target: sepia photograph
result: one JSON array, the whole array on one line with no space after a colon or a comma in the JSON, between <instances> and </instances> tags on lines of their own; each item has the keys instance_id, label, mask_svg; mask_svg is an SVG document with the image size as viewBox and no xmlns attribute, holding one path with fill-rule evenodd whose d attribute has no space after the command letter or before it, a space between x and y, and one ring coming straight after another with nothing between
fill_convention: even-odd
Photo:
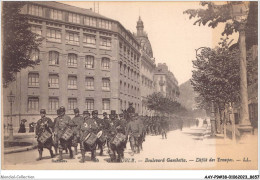
<instances>
[{"instance_id":1,"label":"sepia photograph","mask_svg":"<svg viewBox=\"0 0 260 180\"><path fill-rule=\"evenodd\" d=\"M1 98L1 170L258 170L258 1L141 1L1 1L1 9L1 50L2 59ZM226 179L259 179L259 174L245 175L241 174L228 174L222 177ZM216 178L212 172L202 178ZM0 175L4 180L11 177Z\"/></svg>"}]
</instances>

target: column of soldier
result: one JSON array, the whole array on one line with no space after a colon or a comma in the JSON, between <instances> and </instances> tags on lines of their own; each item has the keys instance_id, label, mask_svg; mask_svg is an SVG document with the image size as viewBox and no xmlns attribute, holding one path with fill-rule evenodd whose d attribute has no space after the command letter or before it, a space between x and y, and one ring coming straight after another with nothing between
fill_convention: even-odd
<instances>
[{"instance_id":1,"label":"column of soldier","mask_svg":"<svg viewBox=\"0 0 260 180\"><path fill-rule=\"evenodd\" d=\"M41 108L40 112L41 118L36 125L36 136L38 144L39 158L36 160L41 160L42 156L43 148L47 148L50 152L51 158L55 158L52 149L53 146L55 150L55 153L58 157L57 161L63 161L63 154L64 150L68 153L69 150L69 156L72 160L77 154L77 148L79 143L82 158L81 158L80 162L85 162L85 152L91 152L91 161L98 162L96 155L96 150L100 149L99 155L102 156L104 147L107 146L110 157L110 162L122 162L124 158L124 152L128 140L129 140L132 152L129 154L139 153L142 148L142 143L145 137L145 129L142 122L136 113L130 109L130 110L126 119L124 114L120 114L118 119L116 111L112 110L110 116L105 111L103 114L103 119L98 118L98 111L96 110L92 111L92 118L88 111L84 111L82 116L81 116L78 108L74 109L75 116L71 119L68 115L65 114L65 109L62 105L57 111L57 116L53 122L50 118L46 117L46 110Z\"/></svg>"}]
</instances>

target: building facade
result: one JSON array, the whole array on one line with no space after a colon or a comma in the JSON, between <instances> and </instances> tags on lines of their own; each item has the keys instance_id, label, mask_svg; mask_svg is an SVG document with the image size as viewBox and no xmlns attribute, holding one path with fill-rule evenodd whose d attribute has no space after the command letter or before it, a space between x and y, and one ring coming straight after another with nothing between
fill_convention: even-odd
<instances>
[{"instance_id":1,"label":"building facade","mask_svg":"<svg viewBox=\"0 0 260 180\"><path fill-rule=\"evenodd\" d=\"M12 113L13 125L16 129L22 119L27 119L27 123L35 122L40 118L39 109L46 109L48 116L54 118L57 110L59 106L65 106L67 114L72 115L74 108L78 107L81 113L84 110L98 110L100 114L114 110L120 113L132 102L137 112L140 112L141 105L140 82L140 68L141 64L140 59L141 54L139 50L140 46L134 35L127 30L117 21L107 18L96 13L89 9L84 9L55 2L28 2L22 9L22 13L27 14L30 19L29 21L32 25L31 30L44 38L39 49L31 52L33 60L39 61L39 65L34 67L21 70L16 76L16 81L11 84L7 89L3 89L3 102L8 103L7 97L11 90L15 96L15 100L12 107ZM6 126L10 121L10 104L3 108Z\"/></svg>"},{"instance_id":2,"label":"building facade","mask_svg":"<svg viewBox=\"0 0 260 180\"><path fill-rule=\"evenodd\" d=\"M138 32L134 34L139 43L141 47L140 51L141 53L141 104L142 102L141 109L141 115L145 116L148 115L153 115L153 112L148 110L146 103L147 101L147 96L148 96L154 92L154 81L153 81L156 64L155 66L155 58L153 57L153 53L151 44L148 38L147 34L144 30L144 26L140 16L136 27Z\"/></svg>"},{"instance_id":3,"label":"building facade","mask_svg":"<svg viewBox=\"0 0 260 180\"><path fill-rule=\"evenodd\" d=\"M158 63L158 64L155 70L154 76L155 92L159 92L163 94L166 97L174 101L178 101L178 98L180 94L178 83L178 82L174 75L171 71L168 70L168 66L164 63Z\"/></svg>"}]
</instances>

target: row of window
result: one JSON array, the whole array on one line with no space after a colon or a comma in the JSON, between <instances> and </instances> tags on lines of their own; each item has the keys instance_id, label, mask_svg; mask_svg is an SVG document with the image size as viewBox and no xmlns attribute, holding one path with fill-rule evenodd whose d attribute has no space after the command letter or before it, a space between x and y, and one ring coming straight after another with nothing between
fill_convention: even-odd
<instances>
[{"instance_id":1,"label":"row of window","mask_svg":"<svg viewBox=\"0 0 260 180\"><path fill-rule=\"evenodd\" d=\"M37 112L39 109L39 97L29 97L28 100L28 111L36 110ZM49 105L48 107L49 111L56 111L59 107L59 98L57 97L50 97L49 100ZM78 102L77 98L68 98L68 110L72 110L78 107ZM89 111L93 111L94 109L94 99L88 98L86 98L85 101L85 109ZM106 111L110 110L110 99L102 99L102 109Z\"/></svg>"},{"instance_id":2,"label":"row of window","mask_svg":"<svg viewBox=\"0 0 260 180\"><path fill-rule=\"evenodd\" d=\"M124 51L125 56L130 57L132 57L130 58L134 60L134 61L139 59L138 55L136 54L132 48L127 45L123 45L123 43L121 42L119 43L120 51L122 54Z\"/></svg>"},{"instance_id":3,"label":"row of window","mask_svg":"<svg viewBox=\"0 0 260 180\"><path fill-rule=\"evenodd\" d=\"M123 66L121 61L120 63L120 73L127 75L129 78L138 79L139 79L140 76L138 72L137 72L133 69L127 66L125 63Z\"/></svg>"},{"instance_id":4,"label":"row of window","mask_svg":"<svg viewBox=\"0 0 260 180\"><path fill-rule=\"evenodd\" d=\"M55 51L50 51L49 54L49 64L52 65L59 65L60 57L59 52ZM68 54L68 59L67 64L68 66L77 67L78 65L78 58L77 54L71 53ZM90 55L86 55L85 58L85 67L88 68L94 68L95 66L95 57ZM101 62L101 68L107 70L110 68L110 59L105 57L102 57ZM34 61L38 60L39 58L39 50L35 50L35 48L31 53L31 60Z\"/></svg>"},{"instance_id":5,"label":"row of window","mask_svg":"<svg viewBox=\"0 0 260 180\"><path fill-rule=\"evenodd\" d=\"M62 38L62 34L61 30L57 29L55 29L47 28L47 31L46 36L48 41L57 42L61 43ZM78 45L79 45L79 39L81 38L78 32L66 31L65 38L67 44ZM83 39L82 37L83 43L83 45L96 45L96 37L95 35L83 34ZM110 49L112 45L112 41L111 38L101 37L100 38L99 44L101 48L104 47L102 48ZM40 27L38 26L32 26L31 29L32 32L42 36L42 31Z\"/></svg>"},{"instance_id":6,"label":"row of window","mask_svg":"<svg viewBox=\"0 0 260 180\"><path fill-rule=\"evenodd\" d=\"M28 86L31 87L39 87L39 73L29 73L28 76ZM59 75L57 74L50 74L49 76L48 83L48 87L53 88L59 88ZM68 88L71 89L77 89L77 76L71 75L69 75L68 78ZM85 89L88 90L94 90L94 77L86 77L85 80ZM102 90L110 91L110 79L108 78L102 78Z\"/></svg>"},{"instance_id":7,"label":"row of window","mask_svg":"<svg viewBox=\"0 0 260 180\"><path fill-rule=\"evenodd\" d=\"M152 81L144 76L142 76L142 85L145 86L150 87L148 88L153 88L153 81Z\"/></svg>"},{"instance_id":8,"label":"row of window","mask_svg":"<svg viewBox=\"0 0 260 180\"><path fill-rule=\"evenodd\" d=\"M79 24L81 23L81 18L84 25L95 27L104 28L102 29L107 29L111 30L112 28L112 22L105 20L92 17L84 16L75 13L65 12L63 14L63 11L59 10L52 9L48 8L44 8L40 6L34 5L28 5L28 13L32 15L37 16L43 17L44 16L51 19L56 20L64 20L68 22ZM45 10L45 15L44 13ZM64 15L64 19L63 17Z\"/></svg>"},{"instance_id":9,"label":"row of window","mask_svg":"<svg viewBox=\"0 0 260 180\"><path fill-rule=\"evenodd\" d=\"M124 91L125 92L133 94L137 96L139 93L139 88L135 86L131 85L128 83L128 85L125 81L124 84L121 80L120 83L120 89Z\"/></svg>"}]
</instances>

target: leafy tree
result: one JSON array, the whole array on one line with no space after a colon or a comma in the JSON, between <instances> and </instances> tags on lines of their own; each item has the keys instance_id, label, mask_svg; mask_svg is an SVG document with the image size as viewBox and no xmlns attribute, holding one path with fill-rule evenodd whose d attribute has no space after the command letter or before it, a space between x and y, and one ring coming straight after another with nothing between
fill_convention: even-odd
<instances>
[{"instance_id":1,"label":"leafy tree","mask_svg":"<svg viewBox=\"0 0 260 180\"><path fill-rule=\"evenodd\" d=\"M199 4L205 8L203 9L189 9L185 11L184 10L184 14L188 14L190 19L194 18L198 18L197 19L194 23L194 25L207 25L210 27L215 28L220 23L225 23L225 27L223 33L222 31L222 35L230 35L234 32L237 32L239 29L240 23L232 18L231 11L232 13L232 5L238 4L242 2L235 1L231 1L226 3L227 4L220 5L216 5L215 2L209 1L203 1ZM257 20L258 2L249 2L249 13L246 28L246 32L250 32L248 33L253 35L250 37L257 37Z\"/></svg>"},{"instance_id":2,"label":"leafy tree","mask_svg":"<svg viewBox=\"0 0 260 180\"><path fill-rule=\"evenodd\" d=\"M37 62L31 60L30 53L33 49L38 49L42 39L36 34L31 32L30 27L31 27L28 21L28 17L21 13L21 9L25 4L25 2L20 2L16 1L12 2L5 1L3 2L2 17L3 46L2 63L3 65L2 70L3 84L6 88L11 82L15 80L15 74L22 69L27 67L31 67L37 64Z\"/></svg>"},{"instance_id":3,"label":"leafy tree","mask_svg":"<svg viewBox=\"0 0 260 180\"><path fill-rule=\"evenodd\" d=\"M237 102L239 99L239 78L240 80L239 71L239 64L238 60L239 54L238 49L229 50L227 39L223 39L219 47L215 49L207 48L202 50L201 52L193 62L194 68L197 69L193 71L191 82L193 86L195 91L198 92L199 96L196 101L199 101L201 107L210 107L209 104L213 99L215 103L220 103Z\"/></svg>"},{"instance_id":4,"label":"leafy tree","mask_svg":"<svg viewBox=\"0 0 260 180\"><path fill-rule=\"evenodd\" d=\"M164 114L164 113L169 114L177 113L185 110L185 108L181 106L181 104L175 101L170 100L169 98L165 97L159 92L155 92L147 97L147 105L148 109L153 110L156 112L158 112Z\"/></svg>"}]
</instances>

